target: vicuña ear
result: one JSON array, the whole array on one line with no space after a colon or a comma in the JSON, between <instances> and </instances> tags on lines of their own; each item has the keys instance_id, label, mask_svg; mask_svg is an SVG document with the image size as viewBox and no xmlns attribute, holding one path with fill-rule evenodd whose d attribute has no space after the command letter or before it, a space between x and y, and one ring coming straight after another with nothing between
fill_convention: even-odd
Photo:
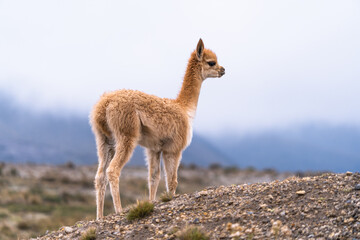
<instances>
[{"instance_id":1,"label":"vicu\u00f1a ear","mask_svg":"<svg viewBox=\"0 0 360 240\"><path fill-rule=\"evenodd\" d=\"M202 40L201 37L197 45L196 52L198 60L202 60L204 48L204 45Z\"/></svg>"}]
</instances>

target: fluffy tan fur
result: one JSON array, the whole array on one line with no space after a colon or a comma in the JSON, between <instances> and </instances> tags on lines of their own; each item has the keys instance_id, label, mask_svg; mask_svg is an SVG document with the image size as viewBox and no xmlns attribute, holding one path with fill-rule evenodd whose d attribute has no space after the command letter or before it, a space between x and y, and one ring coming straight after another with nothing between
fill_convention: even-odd
<instances>
[{"instance_id":1,"label":"fluffy tan fur","mask_svg":"<svg viewBox=\"0 0 360 240\"><path fill-rule=\"evenodd\" d=\"M162 154L165 169L167 190L174 196L177 185L177 172L183 150L190 144L192 136L192 123L195 113L202 83L208 77L220 77L225 74L225 69L218 64L216 55L211 51L205 48L201 38L195 51L191 54L181 90L176 99L161 98L138 91L128 90L120 90L104 94L92 110L90 121L96 140L99 163L95 181L97 208L97 219L102 218L106 186L109 181L116 214L122 210L119 189L119 179L121 171L130 158L137 144L146 148L146 152L149 175L149 199L154 201L160 177L160 158Z\"/></svg>"}]
</instances>

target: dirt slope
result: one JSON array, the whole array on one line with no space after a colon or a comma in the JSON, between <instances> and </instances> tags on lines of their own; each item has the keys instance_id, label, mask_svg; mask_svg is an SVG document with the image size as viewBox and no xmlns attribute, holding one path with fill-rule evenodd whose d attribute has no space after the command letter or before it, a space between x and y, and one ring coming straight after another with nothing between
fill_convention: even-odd
<instances>
[{"instance_id":1,"label":"dirt slope","mask_svg":"<svg viewBox=\"0 0 360 240\"><path fill-rule=\"evenodd\" d=\"M81 221L71 227L66 227L38 238L39 239L78 239L89 227L96 227L97 239L176 239L176 233L188 225L201 226L210 235L210 239L360 239L360 179L360 173L349 173L343 174L325 174L320 176L300 178L292 177L285 180L247 185L234 185L226 187L211 187L195 193L176 196L173 200L167 203L155 202L155 209L152 215L141 220L130 222L125 218L127 210L119 215L113 214L100 221Z\"/></svg>"}]
</instances>

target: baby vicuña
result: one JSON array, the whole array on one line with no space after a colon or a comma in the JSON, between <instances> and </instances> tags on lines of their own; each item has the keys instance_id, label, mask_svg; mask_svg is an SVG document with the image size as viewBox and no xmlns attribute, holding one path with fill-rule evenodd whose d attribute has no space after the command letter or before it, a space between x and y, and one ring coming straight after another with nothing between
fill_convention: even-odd
<instances>
[{"instance_id":1,"label":"baby vicu\u00f1a","mask_svg":"<svg viewBox=\"0 0 360 240\"><path fill-rule=\"evenodd\" d=\"M154 201L160 177L160 158L162 154L165 171L167 191L174 196L177 185L177 173L183 150L190 144L192 137L192 123L196 110L202 82L207 78L222 77L225 73L225 69L218 64L216 55L210 50L204 48L204 42L200 39L195 50L189 59L181 90L176 99L161 98L138 91L130 90L121 90L105 93L95 105L90 116L90 120L96 140L98 159L98 167L95 179L97 214L97 219L102 219L106 186L109 181L115 212L118 213L122 211L119 189L119 179L121 171L130 158L137 144L146 148L146 152L148 167L149 199Z\"/></svg>"}]
</instances>

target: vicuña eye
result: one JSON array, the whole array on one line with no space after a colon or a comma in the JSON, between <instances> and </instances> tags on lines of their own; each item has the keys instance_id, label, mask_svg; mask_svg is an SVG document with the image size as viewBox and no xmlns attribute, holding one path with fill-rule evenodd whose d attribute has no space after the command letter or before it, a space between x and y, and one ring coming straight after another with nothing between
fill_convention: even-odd
<instances>
[{"instance_id":1,"label":"vicu\u00f1a eye","mask_svg":"<svg viewBox=\"0 0 360 240\"><path fill-rule=\"evenodd\" d=\"M216 64L216 62L214 61L210 61L208 62L209 66L215 66Z\"/></svg>"}]
</instances>

